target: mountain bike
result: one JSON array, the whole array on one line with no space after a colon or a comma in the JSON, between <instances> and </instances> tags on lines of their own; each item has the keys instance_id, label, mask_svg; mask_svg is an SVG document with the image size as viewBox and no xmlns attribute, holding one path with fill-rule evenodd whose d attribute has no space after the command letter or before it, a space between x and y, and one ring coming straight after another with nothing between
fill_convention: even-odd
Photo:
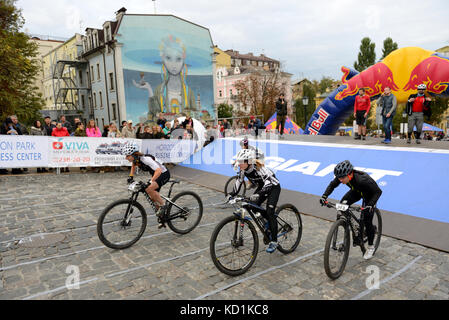
<instances>
[{"instance_id":1,"label":"mountain bike","mask_svg":"<svg viewBox=\"0 0 449 320\"><path fill-rule=\"evenodd\" d=\"M324 254L324 265L325 271L328 277L334 280L340 277L344 271L348 259L350 248L350 231L352 234L353 246L359 246L363 254L366 250L365 245L368 241L362 218L355 215L354 212L361 213L362 207L352 207L346 204L334 203L327 201L324 205L330 208L335 208L337 211L337 219L331 227L326 240ZM373 224L375 231L374 245L376 252L380 243L382 231L382 218L379 210L375 207L375 213L373 217Z\"/></svg>"},{"instance_id":2,"label":"mountain bike","mask_svg":"<svg viewBox=\"0 0 449 320\"><path fill-rule=\"evenodd\" d=\"M144 233L147 225L147 213L145 209L137 200L139 194L143 194L155 213L157 208L145 190L150 184L139 181L131 183L128 187L131 196L127 199L117 200L106 207L100 215L97 224L97 231L99 238L105 246L115 249L125 249L130 247L138 241ZM203 211L203 206L201 198L195 193L191 191L183 191L170 198L172 191L174 185L180 183L180 181L170 180L171 185L167 196L160 195L165 201L167 206L164 214L158 218L160 223L165 226L165 222L173 232L180 234L186 234L192 231L199 223L202 217Z\"/></svg>"},{"instance_id":3,"label":"mountain bike","mask_svg":"<svg viewBox=\"0 0 449 320\"><path fill-rule=\"evenodd\" d=\"M257 227L262 234L264 244L269 244L271 237L268 222L262 215L266 215L266 210L244 197L237 196L227 202L235 207L235 209L232 216L227 217L220 222L213 231L210 243L210 252L212 260L216 267L222 272L231 276L236 276L244 274L254 263L257 257L259 246L259 237L256 228ZM302 234L302 222L300 214L295 206L291 204L283 204L275 211L275 215L278 225L278 250L287 255L296 249L300 242Z\"/></svg>"}]
</instances>

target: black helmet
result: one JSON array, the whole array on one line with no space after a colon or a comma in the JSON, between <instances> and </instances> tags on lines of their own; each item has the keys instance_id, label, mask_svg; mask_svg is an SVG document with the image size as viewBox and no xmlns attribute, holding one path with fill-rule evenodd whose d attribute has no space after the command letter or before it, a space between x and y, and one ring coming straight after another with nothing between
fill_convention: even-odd
<instances>
[{"instance_id":1,"label":"black helmet","mask_svg":"<svg viewBox=\"0 0 449 320\"><path fill-rule=\"evenodd\" d=\"M346 176L350 174L353 170L354 169L352 164L351 164L349 160L345 160L345 161L338 163L334 170L334 173L337 178L341 178Z\"/></svg>"},{"instance_id":2,"label":"black helmet","mask_svg":"<svg viewBox=\"0 0 449 320\"><path fill-rule=\"evenodd\" d=\"M244 147L248 147L248 139L249 138L245 137L240 141L240 144L242 148Z\"/></svg>"}]
</instances>

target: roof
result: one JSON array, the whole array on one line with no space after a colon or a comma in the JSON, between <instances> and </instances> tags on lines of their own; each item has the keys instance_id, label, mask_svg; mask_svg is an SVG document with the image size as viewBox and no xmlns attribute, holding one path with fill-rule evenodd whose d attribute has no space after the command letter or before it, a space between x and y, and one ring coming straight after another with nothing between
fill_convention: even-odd
<instances>
[{"instance_id":1,"label":"roof","mask_svg":"<svg viewBox=\"0 0 449 320\"><path fill-rule=\"evenodd\" d=\"M256 61L272 62L276 62L279 63L279 61L265 56L266 55L262 54L259 56L254 56L253 53L242 54L238 51L230 50L223 51L231 56L231 58L244 59Z\"/></svg>"}]
</instances>

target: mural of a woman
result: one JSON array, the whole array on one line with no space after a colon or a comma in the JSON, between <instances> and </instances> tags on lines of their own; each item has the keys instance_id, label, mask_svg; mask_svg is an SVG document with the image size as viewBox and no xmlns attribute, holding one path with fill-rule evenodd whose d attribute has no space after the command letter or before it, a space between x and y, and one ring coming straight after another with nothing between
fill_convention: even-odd
<instances>
[{"instance_id":1,"label":"mural of a woman","mask_svg":"<svg viewBox=\"0 0 449 320\"><path fill-rule=\"evenodd\" d=\"M186 58L186 50L184 45L181 40L171 35L167 37L163 38L159 47L162 64L161 71L162 83L154 90L154 94L149 99L149 109L148 118L153 121L160 112L173 114L186 113L197 110L194 92L187 85L187 66L185 62Z\"/></svg>"}]
</instances>

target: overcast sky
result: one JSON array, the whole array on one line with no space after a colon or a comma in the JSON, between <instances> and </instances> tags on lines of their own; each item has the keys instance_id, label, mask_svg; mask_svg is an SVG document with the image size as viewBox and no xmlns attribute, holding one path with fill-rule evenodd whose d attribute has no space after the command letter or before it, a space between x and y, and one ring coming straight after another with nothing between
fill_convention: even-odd
<instances>
[{"instance_id":1,"label":"overcast sky","mask_svg":"<svg viewBox=\"0 0 449 320\"><path fill-rule=\"evenodd\" d=\"M243 53L252 52L257 55L262 53L283 63L284 70L293 74L293 79L305 77L319 80L323 76L330 76L336 79L341 79L341 65L352 67L359 51L361 39L367 36L376 43L376 58L380 59L384 39L390 37L401 47L418 46L431 51L449 45L449 0L382 0L372 1L350 0L319 0L309 1L287 0L274 1L262 0L231 0L221 1L199 0L157 0L155 11L159 14L172 14L208 28L215 44L222 49L234 49ZM127 13L140 14L154 14L154 2L150 0L17 0L17 6L23 10L26 31L32 34L38 34L70 38L75 32L82 33L86 27L101 28L104 21L114 19L116 11L124 6L128 9Z\"/></svg>"}]
</instances>

